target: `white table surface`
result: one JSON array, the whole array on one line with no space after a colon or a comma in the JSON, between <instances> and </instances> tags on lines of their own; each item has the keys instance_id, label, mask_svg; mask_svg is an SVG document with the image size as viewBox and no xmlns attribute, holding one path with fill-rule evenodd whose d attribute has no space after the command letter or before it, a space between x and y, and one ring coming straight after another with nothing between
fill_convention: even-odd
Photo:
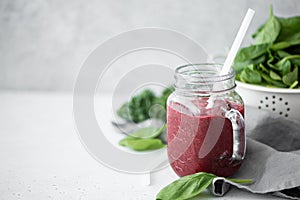
<instances>
[{"instance_id":1,"label":"white table surface","mask_svg":"<svg viewBox=\"0 0 300 200\"><path fill-rule=\"evenodd\" d=\"M1 91L0 94L0 200L17 199L99 199L111 200L120 199L139 199L143 200L154 199L157 192L166 185L177 178L170 168L168 167L151 175L151 184L146 186L145 181L146 175L136 175L120 173L106 167L97 162L85 149L82 145L76 133L75 128L72 111L72 93ZM256 195L235 189L232 189L225 197L219 198L214 198L207 192L194 199L278 199L270 195Z\"/></svg>"}]
</instances>

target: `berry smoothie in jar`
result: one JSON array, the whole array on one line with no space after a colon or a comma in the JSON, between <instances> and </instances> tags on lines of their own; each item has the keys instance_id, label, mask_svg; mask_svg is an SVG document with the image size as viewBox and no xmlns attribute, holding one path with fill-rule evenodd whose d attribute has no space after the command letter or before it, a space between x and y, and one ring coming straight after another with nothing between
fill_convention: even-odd
<instances>
[{"instance_id":1,"label":"berry smoothie in jar","mask_svg":"<svg viewBox=\"0 0 300 200\"><path fill-rule=\"evenodd\" d=\"M244 105L242 99L234 90L236 86L234 80L235 74L232 68L229 73L225 75L219 75L222 65L212 64L195 64L182 66L176 69L175 74L175 90L169 97L167 103L167 127L168 157L172 168L178 176L184 176L199 172L203 172L212 173L218 176L227 177L233 175L240 167L244 158L246 145L245 146Z\"/></svg>"}]
</instances>

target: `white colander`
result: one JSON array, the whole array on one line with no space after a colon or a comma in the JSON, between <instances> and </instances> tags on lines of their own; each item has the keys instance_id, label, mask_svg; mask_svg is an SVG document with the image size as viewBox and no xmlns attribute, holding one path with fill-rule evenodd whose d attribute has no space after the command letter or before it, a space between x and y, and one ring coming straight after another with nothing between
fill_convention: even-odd
<instances>
[{"instance_id":1,"label":"white colander","mask_svg":"<svg viewBox=\"0 0 300 200\"><path fill-rule=\"evenodd\" d=\"M244 101L245 105L246 105L270 111L279 116L285 117L286 118L300 120L300 89L292 89L270 88L249 84L244 83L236 81L237 86L236 91L240 94Z\"/></svg>"}]
</instances>

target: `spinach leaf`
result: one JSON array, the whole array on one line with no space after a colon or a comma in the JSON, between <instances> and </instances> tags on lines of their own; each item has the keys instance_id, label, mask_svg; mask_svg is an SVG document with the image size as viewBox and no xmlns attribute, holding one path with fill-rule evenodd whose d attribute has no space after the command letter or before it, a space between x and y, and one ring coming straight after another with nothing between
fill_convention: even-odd
<instances>
[{"instance_id":1,"label":"spinach leaf","mask_svg":"<svg viewBox=\"0 0 300 200\"><path fill-rule=\"evenodd\" d=\"M278 18L278 20L281 26L281 30L276 42L285 41L290 42L295 41L300 39L300 16L295 16L297 17L285 18Z\"/></svg>"},{"instance_id":2,"label":"spinach leaf","mask_svg":"<svg viewBox=\"0 0 300 200\"><path fill-rule=\"evenodd\" d=\"M298 67L296 67L293 71L288 73L282 77L282 79L283 83L289 86L292 86L298 79Z\"/></svg>"},{"instance_id":3,"label":"spinach leaf","mask_svg":"<svg viewBox=\"0 0 300 200\"><path fill-rule=\"evenodd\" d=\"M164 89L161 96L156 96L151 90L147 89L136 95L132 97L129 101L124 103L117 111L118 116L126 120L136 122L136 123L144 121L150 118L155 118L160 119L164 121L166 120L166 101L169 95L174 91L173 87L169 87L165 89Z\"/></svg>"},{"instance_id":4,"label":"spinach leaf","mask_svg":"<svg viewBox=\"0 0 300 200\"><path fill-rule=\"evenodd\" d=\"M275 64L279 69L281 71L282 75L286 75L287 73L291 72L292 64L293 63L289 60L291 60L295 62L296 65L298 61L300 64L300 55L289 55L291 56L287 56L282 59L277 63Z\"/></svg>"},{"instance_id":5,"label":"spinach leaf","mask_svg":"<svg viewBox=\"0 0 300 200\"><path fill-rule=\"evenodd\" d=\"M273 14L273 10L271 6L270 11L270 16L268 20L255 36L255 44L274 43L279 34L281 29L281 26L279 20Z\"/></svg>"},{"instance_id":6,"label":"spinach leaf","mask_svg":"<svg viewBox=\"0 0 300 200\"><path fill-rule=\"evenodd\" d=\"M263 29L264 29L265 23L263 24L258 28L256 32L252 34L252 38L255 39L257 36L257 34L258 36Z\"/></svg>"},{"instance_id":7,"label":"spinach leaf","mask_svg":"<svg viewBox=\"0 0 300 200\"><path fill-rule=\"evenodd\" d=\"M271 50L276 51L281 50L287 48L291 46L291 43L283 41L278 43L273 44L270 48Z\"/></svg>"},{"instance_id":8,"label":"spinach leaf","mask_svg":"<svg viewBox=\"0 0 300 200\"><path fill-rule=\"evenodd\" d=\"M270 76L266 74L262 73L261 74L261 75L263 79L267 84L267 86L272 87L277 87L284 88L288 86L286 85L280 81L276 81L270 78Z\"/></svg>"},{"instance_id":9,"label":"spinach leaf","mask_svg":"<svg viewBox=\"0 0 300 200\"><path fill-rule=\"evenodd\" d=\"M298 45L300 45L300 38L289 42L291 46ZM300 30L299 29L299 31L300 31Z\"/></svg>"},{"instance_id":10,"label":"spinach leaf","mask_svg":"<svg viewBox=\"0 0 300 200\"><path fill-rule=\"evenodd\" d=\"M153 127L145 127L137 130L130 134L129 136L139 139L146 139L158 137L166 128L166 124L164 124L161 128Z\"/></svg>"},{"instance_id":11,"label":"spinach leaf","mask_svg":"<svg viewBox=\"0 0 300 200\"><path fill-rule=\"evenodd\" d=\"M281 80L281 77L275 72L271 70L269 76L270 74L270 77L274 80Z\"/></svg>"},{"instance_id":12,"label":"spinach leaf","mask_svg":"<svg viewBox=\"0 0 300 200\"><path fill-rule=\"evenodd\" d=\"M128 147L132 149L132 150L139 151L153 150L162 148L166 146L160 139L152 139L154 138L148 139L138 139L134 137L129 136L119 141L119 145Z\"/></svg>"},{"instance_id":13,"label":"spinach leaf","mask_svg":"<svg viewBox=\"0 0 300 200\"><path fill-rule=\"evenodd\" d=\"M262 81L262 79L259 72L254 69L254 65L250 65L248 66L244 69L240 75L240 80L244 82L256 84L260 84Z\"/></svg>"},{"instance_id":14,"label":"spinach leaf","mask_svg":"<svg viewBox=\"0 0 300 200\"><path fill-rule=\"evenodd\" d=\"M285 51L281 50L277 51L278 56L281 58L283 58L287 56L290 56L290 54Z\"/></svg>"},{"instance_id":15,"label":"spinach leaf","mask_svg":"<svg viewBox=\"0 0 300 200\"><path fill-rule=\"evenodd\" d=\"M279 70L283 76L290 72L291 70L291 62L289 60L283 59L281 60L277 63L275 65Z\"/></svg>"},{"instance_id":16,"label":"spinach leaf","mask_svg":"<svg viewBox=\"0 0 300 200\"><path fill-rule=\"evenodd\" d=\"M166 146L160 139L156 138L157 137L166 129L166 124L163 125L163 126L159 128L155 127L145 127L137 130L132 133L123 139L119 141L119 145L130 148L133 150L138 151L143 151L157 149L162 148Z\"/></svg>"},{"instance_id":17,"label":"spinach leaf","mask_svg":"<svg viewBox=\"0 0 300 200\"><path fill-rule=\"evenodd\" d=\"M259 28L252 36L255 40L255 44L241 49L238 53L234 61L233 67L236 71L236 79L248 83L261 85L269 87L298 88L298 82L300 81L300 77L298 72L298 68L300 65L300 16L285 18L280 18L273 15L273 10L271 6L269 19L263 24Z\"/></svg>"},{"instance_id":18,"label":"spinach leaf","mask_svg":"<svg viewBox=\"0 0 300 200\"><path fill-rule=\"evenodd\" d=\"M150 118L149 113L149 111L155 100L155 94L150 90L144 90L144 91L140 93L140 94L133 97L132 98L129 103L129 113L131 117L134 122L140 122Z\"/></svg>"},{"instance_id":19,"label":"spinach leaf","mask_svg":"<svg viewBox=\"0 0 300 200\"><path fill-rule=\"evenodd\" d=\"M248 47L243 48L238 52L236 57L235 58L234 62L237 63L241 63L246 62L250 60L254 59L262 55L267 52L267 50L270 45L271 44L260 44L256 45L252 45Z\"/></svg>"},{"instance_id":20,"label":"spinach leaf","mask_svg":"<svg viewBox=\"0 0 300 200\"><path fill-rule=\"evenodd\" d=\"M253 45L249 47L241 49L237 54L237 55L234 62L233 67L237 74L238 76L248 65L253 64L258 64L265 61L266 57L265 55L268 49L269 44L264 44L260 45Z\"/></svg>"},{"instance_id":21,"label":"spinach leaf","mask_svg":"<svg viewBox=\"0 0 300 200\"><path fill-rule=\"evenodd\" d=\"M173 182L164 188L157 194L156 199L157 200L184 200L192 198L198 195L199 194L209 186L212 184L213 179L217 177L216 175L204 172L201 172L182 177L179 179ZM248 184L252 183L252 179L226 179L233 182L243 184Z\"/></svg>"},{"instance_id":22,"label":"spinach leaf","mask_svg":"<svg viewBox=\"0 0 300 200\"><path fill-rule=\"evenodd\" d=\"M286 41L282 41L274 44L270 46L270 49L274 51L276 51L288 48L295 45L300 45L300 39L296 39L298 40L290 41L291 42Z\"/></svg>"},{"instance_id":23,"label":"spinach leaf","mask_svg":"<svg viewBox=\"0 0 300 200\"><path fill-rule=\"evenodd\" d=\"M216 176L212 174L201 172L194 174L180 178L180 179L175 181L161 190L156 196L156 200L179 200L188 199L196 196L199 194L208 187Z\"/></svg>"}]
</instances>

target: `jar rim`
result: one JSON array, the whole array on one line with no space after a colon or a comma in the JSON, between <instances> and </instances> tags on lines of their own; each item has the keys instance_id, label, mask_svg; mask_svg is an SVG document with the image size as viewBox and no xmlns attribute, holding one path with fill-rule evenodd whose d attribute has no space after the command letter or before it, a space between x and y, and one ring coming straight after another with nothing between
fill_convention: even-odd
<instances>
[{"instance_id":1,"label":"jar rim","mask_svg":"<svg viewBox=\"0 0 300 200\"><path fill-rule=\"evenodd\" d=\"M184 79L191 83L203 83L220 82L225 81L231 79L235 77L235 73L234 69L230 68L230 72L224 75L221 75L217 72L220 72L222 68L223 64L217 63L197 63L195 64L188 64L177 67L175 71L175 79ZM211 72L207 74L203 73L204 72ZM196 72L198 73L190 73L192 72Z\"/></svg>"}]
</instances>

